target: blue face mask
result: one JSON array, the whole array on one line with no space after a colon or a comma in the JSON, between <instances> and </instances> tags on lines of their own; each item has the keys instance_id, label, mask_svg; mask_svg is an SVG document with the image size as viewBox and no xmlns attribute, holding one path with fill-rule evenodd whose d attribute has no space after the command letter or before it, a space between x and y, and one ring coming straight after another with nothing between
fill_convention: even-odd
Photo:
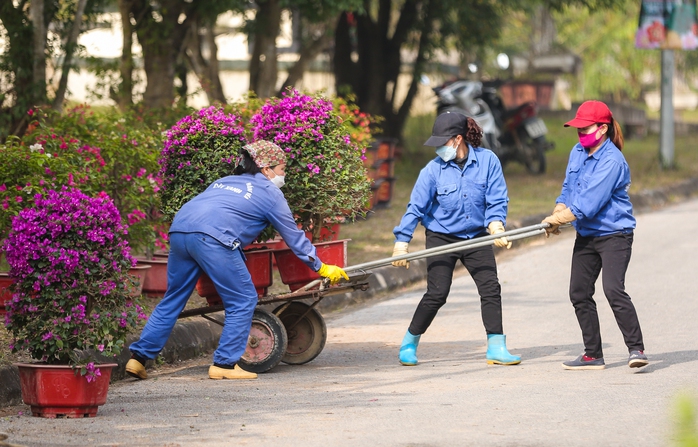
<instances>
[{"instance_id":1,"label":"blue face mask","mask_svg":"<svg viewBox=\"0 0 698 447\"><path fill-rule=\"evenodd\" d=\"M436 148L436 154L445 162L451 161L456 158L457 152L456 148L452 146L444 145L445 146L440 146Z\"/></svg>"}]
</instances>

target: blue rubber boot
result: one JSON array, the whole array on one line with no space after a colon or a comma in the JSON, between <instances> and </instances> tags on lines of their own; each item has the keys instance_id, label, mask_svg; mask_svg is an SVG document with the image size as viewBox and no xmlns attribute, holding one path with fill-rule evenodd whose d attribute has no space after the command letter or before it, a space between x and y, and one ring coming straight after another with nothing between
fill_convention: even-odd
<instances>
[{"instance_id":1,"label":"blue rubber boot","mask_svg":"<svg viewBox=\"0 0 698 447\"><path fill-rule=\"evenodd\" d=\"M521 360L520 356L510 354L506 347L506 336L502 334L487 334L488 342L488 347L486 355L488 365L489 364L512 365L520 364Z\"/></svg>"},{"instance_id":2,"label":"blue rubber boot","mask_svg":"<svg viewBox=\"0 0 698 447\"><path fill-rule=\"evenodd\" d=\"M417 347L420 339L421 335L412 335L408 330L405 335L402 342L400 349L399 356L399 360L402 365L409 366L415 366L418 362L416 354Z\"/></svg>"}]
</instances>

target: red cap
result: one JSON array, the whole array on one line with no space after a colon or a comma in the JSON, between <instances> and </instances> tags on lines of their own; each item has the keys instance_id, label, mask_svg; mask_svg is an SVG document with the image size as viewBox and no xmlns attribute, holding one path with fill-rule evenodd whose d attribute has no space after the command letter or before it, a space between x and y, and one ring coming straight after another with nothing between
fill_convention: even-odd
<instances>
[{"instance_id":1,"label":"red cap","mask_svg":"<svg viewBox=\"0 0 698 447\"><path fill-rule=\"evenodd\" d=\"M565 127L583 128L594 124L611 123L612 118L612 114L606 104L600 101L592 100L584 102L580 105L573 120L571 120L564 124Z\"/></svg>"}]
</instances>

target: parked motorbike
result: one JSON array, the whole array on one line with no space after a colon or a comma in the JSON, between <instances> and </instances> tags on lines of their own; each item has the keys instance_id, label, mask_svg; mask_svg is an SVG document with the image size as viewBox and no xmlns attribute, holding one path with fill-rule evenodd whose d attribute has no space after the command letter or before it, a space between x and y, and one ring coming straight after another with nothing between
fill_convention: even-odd
<instances>
[{"instance_id":1,"label":"parked motorbike","mask_svg":"<svg viewBox=\"0 0 698 447\"><path fill-rule=\"evenodd\" d=\"M546 169L546 161L545 152L553 148L554 144L546 139L547 129L544 122L537 115L537 105L533 102L528 102L514 109L507 110L498 93L499 82L484 83L477 81L455 80L433 88L437 96L437 115L452 110L474 118L483 129L483 146L492 150L498 157L503 167L510 161L521 162L531 174L543 174Z\"/></svg>"}]
</instances>

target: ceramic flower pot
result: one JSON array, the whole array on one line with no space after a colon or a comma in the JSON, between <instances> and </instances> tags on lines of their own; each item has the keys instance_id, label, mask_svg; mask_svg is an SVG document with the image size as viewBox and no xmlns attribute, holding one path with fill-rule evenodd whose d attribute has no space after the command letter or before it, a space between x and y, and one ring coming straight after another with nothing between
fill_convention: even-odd
<instances>
[{"instance_id":1,"label":"ceramic flower pot","mask_svg":"<svg viewBox=\"0 0 698 447\"><path fill-rule=\"evenodd\" d=\"M274 252L282 282L288 285L292 292L321 277L315 272L309 268L289 249L279 250ZM345 267L347 263L346 252L348 239L334 241L315 243L318 257L325 263Z\"/></svg>"},{"instance_id":2,"label":"ceramic flower pot","mask_svg":"<svg viewBox=\"0 0 698 447\"><path fill-rule=\"evenodd\" d=\"M322 242L335 241L339 240L340 224L338 223L333 223L329 228L324 226L321 228L318 242ZM312 232L306 230L305 234L308 239L312 240Z\"/></svg>"},{"instance_id":3,"label":"ceramic flower pot","mask_svg":"<svg viewBox=\"0 0 698 447\"><path fill-rule=\"evenodd\" d=\"M5 306L4 302L12 300L12 294L9 289L9 287L13 281L6 272L0 272L0 316L3 316L6 312Z\"/></svg>"},{"instance_id":4,"label":"ceramic flower pot","mask_svg":"<svg viewBox=\"0 0 698 447\"><path fill-rule=\"evenodd\" d=\"M75 373L74 369L67 365L53 365L16 363L19 370L22 398L25 404L29 405L34 416L49 418L65 417L70 418L95 417L99 407L106 402L107 394L112 370L118 364L107 364L99 365L100 375L88 382L87 378Z\"/></svg>"},{"instance_id":5,"label":"ceramic flower pot","mask_svg":"<svg viewBox=\"0 0 698 447\"><path fill-rule=\"evenodd\" d=\"M243 252L246 258L245 263L250 273L252 280L259 297L266 295L268 288L273 284L272 254L272 250L252 250ZM206 298L209 305L214 305L221 304L222 302L211 279L206 274L202 274L197 282L196 289L199 295Z\"/></svg>"},{"instance_id":6,"label":"ceramic flower pot","mask_svg":"<svg viewBox=\"0 0 698 447\"><path fill-rule=\"evenodd\" d=\"M142 259L138 258L138 264L143 264L152 266L147 271L143 285L142 292L150 297L163 297L167 289L167 258L147 259Z\"/></svg>"},{"instance_id":7,"label":"ceramic flower pot","mask_svg":"<svg viewBox=\"0 0 698 447\"><path fill-rule=\"evenodd\" d=\"M138 297L142 294L145 281L147 276L148 270L152 268L152 266L147 264L139 264L129 269L129 275L135 278L138 283L131 291L130 296L134 297Z\"/></svg>"},{"instance_id":8,"label":"ceramic flower pot","mask_svg":"<svg viewBox=\"0 0 698 447\"><path fill-rule=\"evenodd\" d=\"M169 255L169 252L167 251L155 251L155 253L153 253L153 258L158 259L167 259Z\"/></svg>"}]
</instances>

